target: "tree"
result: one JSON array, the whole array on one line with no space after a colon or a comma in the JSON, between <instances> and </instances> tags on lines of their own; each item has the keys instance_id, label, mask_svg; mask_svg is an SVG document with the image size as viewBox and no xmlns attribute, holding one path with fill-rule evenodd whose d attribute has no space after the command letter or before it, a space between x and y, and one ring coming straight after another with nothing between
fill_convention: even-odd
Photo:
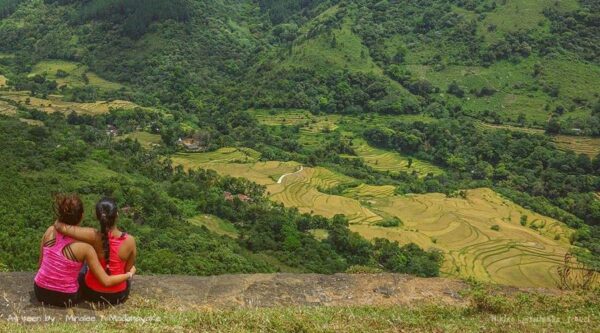
<instances>
[{"instance_id":1,"label":"tree","mask_svg":"<svg viewBox=\"0 0 600 333\"><path fill-rule=\"evenodd\" d=\"M546 133L549 134L559 134L561 130L561 125L557 118L553 116L554 117L551 117L546 126Z\"/></svg>"},{"instance_id":2,"label":"tree","mask_svg":"<svg viewBox=\"0 0 600 333\"><path fill-rule=\"evenodd\" d=\"M451 84L448 87L447 92L460 98L464 97L464 92L460 87L457 82L453 80Z\"/></svg>"}]
</instances>

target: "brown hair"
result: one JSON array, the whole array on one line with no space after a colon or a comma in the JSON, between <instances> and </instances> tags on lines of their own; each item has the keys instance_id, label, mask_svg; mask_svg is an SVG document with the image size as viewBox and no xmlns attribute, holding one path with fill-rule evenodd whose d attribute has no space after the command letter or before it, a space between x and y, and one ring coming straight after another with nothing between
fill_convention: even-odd
<instances>
[{"instance_id":1,"label":"brown hair","mask_svg":"<svg viewBox=\"0 0 600 333\"><path fill-rule=\"evenodd\" d=\"M56 217L60 222L70 225L78 225L81 221L84 210L82 202L78 195L74 194L56 194L54 197L54 209Z\"/></svg>"}]
</instances>

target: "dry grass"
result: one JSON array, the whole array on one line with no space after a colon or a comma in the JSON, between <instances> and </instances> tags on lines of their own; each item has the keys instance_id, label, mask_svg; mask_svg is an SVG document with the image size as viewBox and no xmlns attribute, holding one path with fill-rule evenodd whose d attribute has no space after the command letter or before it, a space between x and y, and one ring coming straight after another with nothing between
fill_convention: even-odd
<instances>
[{"instance_id":1,"label":"dry grass","mask_svg":"<svg viewBox=\"0 0 600 333\"><path fill-rule=\"evenodd\" d=\"M404 306L308 307L299 306L290 307L222 309L181 306L174 300L164 299L160 301L143 299L134 295L125 307L119 307L98 311L93 317L97 321L88 323L61 322L53 324L19 324L0 319L0 331L5 332L167 332L461 332L517 332L522 333L546 331L551 332L596 332L600 323L598 293L576 294L572 293L552 295L519 292L512 295L499 293L492 288L475 287L464 296L471 302L467 307L447 305L431 305L415 304L409 307Z\"/></svg>"},{"instance_id":2,"label":"dry grass","mask_svg":"<svg viewBox=\"0 0 600 333\"><path fill-rule=\"evenodd\" d=\"M0 88L5 87L7 82L7 78L5 76L1 75L0 76Z\"/></svg>"}]
</instances>

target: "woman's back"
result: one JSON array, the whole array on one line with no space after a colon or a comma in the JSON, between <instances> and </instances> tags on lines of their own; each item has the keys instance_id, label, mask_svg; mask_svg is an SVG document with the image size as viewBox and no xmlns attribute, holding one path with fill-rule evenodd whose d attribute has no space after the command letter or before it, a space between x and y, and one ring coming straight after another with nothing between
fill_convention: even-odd
<instances>
[{"instance_id":1,"label":"woman's back","mask_svg":"<svg viewBox=\"0 0 600 333\"><path fill-rule=\"evenodd\" d=\"M77 279L79 272L82 266L82 262L67 258L64 254L69 254L70 249L69 245L75 242L70 238L52 230L48 230L54 233L54 243L47 245L43 245L42 252L42 258L40 267L34 281L39 286L46 289L66 293L77 293L79 286ZM51 242L53 239L47 239L46 243Z\"/></svg>"},{"instance_id":2,"label":"woman's back","mask_svg":"<svg viewBox=\"0 0 600 333\"><path fill-rule=\"evenodd\" d=\"M108 265L104 257L104 253L103 240L101 234L99 233L94 243L94 247L100 260L101 265L106 268L111 275L115 275L122 274L130 269L128 263L129 263L132 253L135 249L131 247L131 237L127 233L121 232L116 229L113 231L108 231L108 246L110 254L109 256ZM98 281L94 275L88 272L85 277L86 285L94 291L112 293L122 291L126 289L126 282L112 287L105 287Z\"/></svg>"}]
</instances>

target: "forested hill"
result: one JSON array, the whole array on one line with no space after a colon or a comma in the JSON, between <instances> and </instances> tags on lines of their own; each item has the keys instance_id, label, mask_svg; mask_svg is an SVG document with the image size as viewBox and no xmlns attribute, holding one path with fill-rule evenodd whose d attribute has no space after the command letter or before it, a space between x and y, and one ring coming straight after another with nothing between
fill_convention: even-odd
<instances>
[{"instance_id":1,"label":"forested hill","mask_svg":"<svg viewBox=\"0 0 600 333\"><path fill-rule=\"evenodd\" d=\"M348 114L371 112L398 114L444 112L433 103L447 106L460 105L464 113L491 122L516 124L544 128L550 122L552 132L569 132L575 128L598 136L598 113L592 114L597 98L599 51L598 4L594 1L561 0L557 1L475 0L363 1L359 0L329 1L205 1L183 0L172 1L102 0L85 1L51 0L2 0L0 4L0 51L18 53L17 75L43 58L66 59L82 62L107 79L128 84L133 90L130 97L145 104L165 104L172 110L190 113L209 108L292 107Z\"/></svg>"}]
</instances>

